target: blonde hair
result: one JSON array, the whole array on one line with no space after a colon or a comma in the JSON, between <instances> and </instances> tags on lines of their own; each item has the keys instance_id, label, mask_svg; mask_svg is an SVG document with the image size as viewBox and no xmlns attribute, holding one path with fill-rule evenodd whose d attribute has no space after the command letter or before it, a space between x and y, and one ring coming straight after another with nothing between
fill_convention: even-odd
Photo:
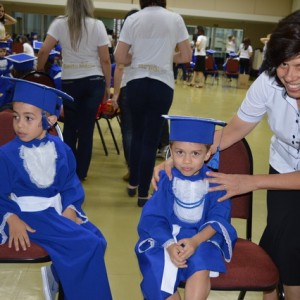
<instances>
[{"instance_id":1,"label":"blonde hair","mask_svg":"<svg viewBox=\"0 0 300 300\"><path fill-rule=\"evenodd\" d=\"M83 33L83 29L87 30L86 29L85 18L89 17L94 18L93 11L94 13L94 6L92 0L68 0L66 5L65 14L67 18L71 44L73 50L78 50L79 44L81 40Z\"/></svg>"}]
</instances>

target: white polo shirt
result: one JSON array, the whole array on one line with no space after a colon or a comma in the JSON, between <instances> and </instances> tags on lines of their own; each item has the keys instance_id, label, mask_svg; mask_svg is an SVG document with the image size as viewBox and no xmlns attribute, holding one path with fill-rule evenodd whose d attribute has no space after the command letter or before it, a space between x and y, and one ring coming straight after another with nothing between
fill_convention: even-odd
<instances>
[{"instance_id":1,"label":"white polo shirt","mask_svg":"<svg viewBox=\"0 0 300 300\"><path fill-rule=\"evenodd\" d=\"M173 61L173 57L177 43L187 40L189 37L185 24L181 16L164 8L156 6L147 7L136 13L128 17L125 22L121 31L119 40L131 46L132 56L132 60L131 64L126 72L127 82L136 79L147 77L161 81L173 88L174 88Z\"/></svg>"},{"instance_id":2,"label":"white polo shirt","mask_svg":"<svg viewBox=\"0 0 300 300\"><path fill-rule=\"evenodd\" d=\"M274 77L270 78L265 72L257 78L248 91L245 98L238 111L238 117L247 122L260 122L266 113L268 118L268 123L273 133L271 140L269 164L280 173L286 173L300 170L300 115L296 100L288 96L284 88L278 86Z\"/></svg>"}]
</instances>

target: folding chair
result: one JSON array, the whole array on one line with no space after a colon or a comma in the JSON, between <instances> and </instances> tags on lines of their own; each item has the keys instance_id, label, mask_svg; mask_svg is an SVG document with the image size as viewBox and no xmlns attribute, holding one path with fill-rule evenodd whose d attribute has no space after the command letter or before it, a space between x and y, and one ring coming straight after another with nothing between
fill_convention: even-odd
<instances>
[{"instance_id":1,"label":"folding chair","mask_svg":"<svg viewBox=\"0 0 300 300\"><path fill-rule=\"evenodd\" d=\"M239 195L232 198L232 218L237 218L246 220L246 239L239 237L234 248L233 255L231 262L226 264L227 271L216 278L211 278L211 289L223 291L240 291L238 300L243 300L247 291L270 291L279 287L279 273L274 263L265 251L258 245L251 241L252 233L252 192L243 195ZM236 174L253 174L253 163L251 151L247 141L243 139L227 149L220 152L220 166L219 171L223 173ZM284 299L280 291L279 293L280 299ZM185 287L184 281L180 287Z\"/></svg>"},{"instance_id":2,"label":"folding chair","mask_svg":"<svg viewBox=\"0 0 300 300\"><path fill-rule=\"evenodd\" d=\"M237 81L239 74L239 61L236 59L232 58L228 58L227 62L226 63L224 72L224 76L227 81L227 82L231 82L232 79L236 79L236 81Z\"/></svg>"},{"instance_id":3,"label":"folding chair","mask_svg":"<svg viewBox=\"0 0 300 300\"><path fill-rule=\"evenodd\" d=\"M95 121L100 137L104 150L106 156L108 156L108 151L104 138L103 133L101 129L100 122L101 119L105 119L107 122L108 127L113 140L114 145L118 155L120 154L120 152L116 138L111 124L112 119L116 118L120 126L120 121L119 114L120 114L119 110L114 110L110 102L108 101L105 103L103 103L99 106Z\"/></svg>"},{"instance_id":4,"label":"folding chair","mask_svg":"<svg viewBox=\"0 0 300 300\"><path fill-rule=\"evenodd\" d=\"M215 66L215 61L213 56L207 56L205 62L205 74L204 72L205 78L205 82L209 75L212 76L212 86L214 83L215 79L218 79L219 72L218 71ZM218 80L217 81L218 84Z\"/></svg>"}]
</instances>

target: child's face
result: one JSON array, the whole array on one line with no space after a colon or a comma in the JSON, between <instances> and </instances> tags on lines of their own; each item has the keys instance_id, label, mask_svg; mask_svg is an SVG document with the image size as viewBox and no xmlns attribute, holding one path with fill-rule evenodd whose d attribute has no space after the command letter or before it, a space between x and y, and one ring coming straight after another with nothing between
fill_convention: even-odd
<instances>
[{"instance_id":1,"label":"child's face","mask_svg":"<svg viewBox=\"0 0 300 300\"><path fill-rule=\"evenodd\" d=\"M4 48L0 48L0 55L1 59L3 57L5 57L6 53L6 49Z\"/></svg>"},{"instance_id":2,"label":"child's face","mask_svg":"<svg viewBox=\"0 0 300 300\"><path fill-rule=\"evenodd\" d=\"M13 112L14 110L13 124L14 130L19 138L24 142L28 142L34 139L41 139L45 136L46 132L42 126L42 110L35 106L26 103L20 102L13 102Z\"/></svg>"},{"instance_id":3,"label":"child's face","mask_svg":"<svg viewBox=\"0 0 300 300\"><path fill-rule=\"evenodd\" d=\"M172 143L171 150L171 154L173 159L174 165L183 175L187 176L191 176L197 174L202 167L204 162L209 159L210 155L211 155L211 151L207 149L206 145L198 143L182 142L176 141Z\"/></svg>"}]
</instances>

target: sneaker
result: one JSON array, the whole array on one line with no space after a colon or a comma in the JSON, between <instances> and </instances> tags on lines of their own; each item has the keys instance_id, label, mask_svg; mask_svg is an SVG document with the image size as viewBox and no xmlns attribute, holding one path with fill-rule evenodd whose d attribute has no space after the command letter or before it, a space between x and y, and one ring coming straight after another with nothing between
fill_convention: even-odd
<instances>
[{"instance_id":1,"label":"sneaker","mask_svg":"<svg viewBox=\"0 0 300 300\"><path fill-rule=\"evenodd\" d=\"M59 286L54 277L50 266L45 266L41 268L42 279L43 285L43 290L45 298L45 300L55 300L57 294L59 290Z\"/></svg>"}]
</instances>

